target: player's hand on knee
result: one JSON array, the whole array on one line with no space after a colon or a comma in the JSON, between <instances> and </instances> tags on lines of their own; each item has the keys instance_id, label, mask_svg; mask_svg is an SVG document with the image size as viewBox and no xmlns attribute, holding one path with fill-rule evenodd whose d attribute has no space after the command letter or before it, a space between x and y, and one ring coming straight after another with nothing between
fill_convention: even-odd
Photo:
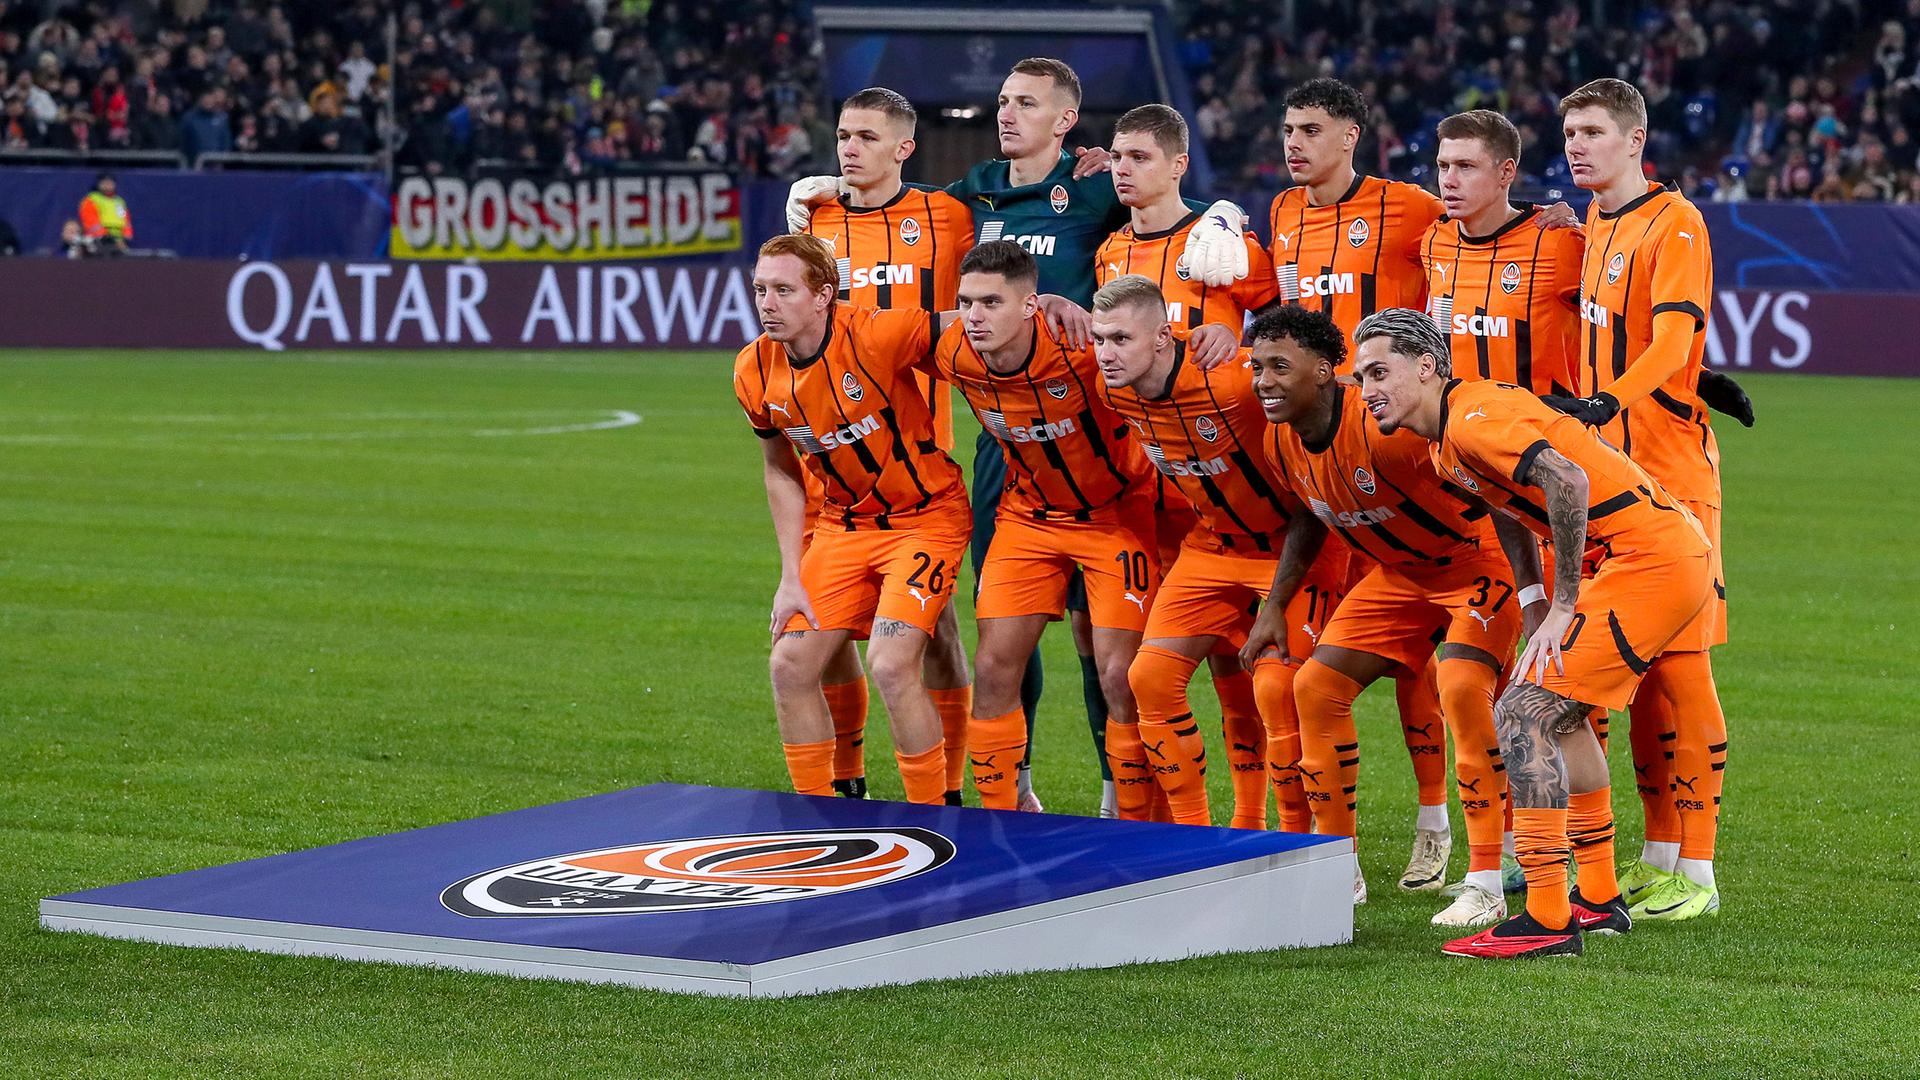
<instances>
[{"instance_id":1,"label":"player's hand on knee","mask_svg":"<svg viewBox=\"0 0 1920 1080\"><path fill-rule=\"evenodd\" d=\"M1056 294L1043 294L1038 298L1040 310L1053 337L1070 349L1079 350L1091 343L1091 317L1087 311L1074 302Z\"/></svg>"},{"instance_id":2,"label":"player's hand on knee","mask_svg":"<svg viewBox=\"0 0 1920 1080\"><path fill-rule=\"evenodd\" d=\"M1250 271L1245 236L1246 214L1238 205L1228 200L1219 200L1209 206L1189 232L1182 258L1190 277L1212 287L1223 287L1245 278Z\"/></svg>"},{"instance_id":3,"label":"player's hand on knee","mask_svg":"<svg viewBox=\"0 0 1920 1080\"><path fill-rule=\"evenodd\" d=\"M1265 604L1257 616L1239 653L1239 658L1243 667L1250 670L1263 654L1271 653L1284 656L1286 645L1286 632L1282 617L1271 617L1269 613L1275 611L1275 605Z\"/></svg>"},{"instance_id":4,"label":"player's hand on knee","mask_svg":"<svg viewBox=\"0 0 1920 1080\"><path fill-rule=\"evenodd\" d=\"M822 176L802 177L791 184L786 205L786 217L790 232L802 233L808 230L814 208L838 198L844 191L843 181L839 176Z\"/></svg>"},{"instance_id":5,"label":"player's hand on knee","mask_svg":"<svg viewBox=\"0 0 1920 1080\"><path fill-rule=\"evenodd\" d=\"M1206 371L1222 365L1237 355L1240 343L1236 332L1222 323L1207 323L1195 329L1189 336L1187 341L1189 360L1197 370Z\"/></svg>"},{"instance_id":6,"label":"player's hand on knee","mask_svg":"<svg viewBox=\"0 0 1920 1080\"><path fill-rule=\"evenodd\" d=\"M1105 147L1078 147L1073 151L1077 158L1072 177L1077 180L1109 171L1112 155Z\"/></svg>"},{"instance_id":7,"label":"player's hand on knee","mask_svg":"<svg viewBox=\"0 0 1920 1080\"><path fill-rule=\"evenodd\" d=\"M797 581L783 581L777 589L774 598L770 626L770 635L777 640L795 615L803 616L811 630L819 630L819 624L812 608L809 595L803 585Z\"/></svg>"},{"instance_id":8,"label":"player's hand on knee","mask_svg":"<svg viewBox=\"0 0 1920 1080\"><path fill-rule=\"evenodd\" d=\"M1513 674L1515 679L1536 682L1547 675L1550 668L1554 674L1565 674L1561 653L1561 642L1571 627L1574 616L1573 608L1554 604L1528 639L1516 663Z\"/></svg>"}]
</instances>

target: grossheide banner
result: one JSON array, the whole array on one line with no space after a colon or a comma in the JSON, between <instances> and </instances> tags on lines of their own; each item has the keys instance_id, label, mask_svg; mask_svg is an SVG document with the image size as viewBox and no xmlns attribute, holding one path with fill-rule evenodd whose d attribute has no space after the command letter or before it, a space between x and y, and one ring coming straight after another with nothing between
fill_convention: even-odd
<instances>
[{"instance_id":1,"label":"grossheide banner","mask_svg":"<svg viewBox=\"0 0 1920 1080\"><path fill-rule=\"evenodd\" d=\"M20 231L24 256L0 260L0 347L155 347L295 349L497 348L736 349L758 333L750 286L752 251L760 239L783 227L784 183L739 181L712 169L575 180L405 178L389 196L383 178L368 174L209 174L129 170L118 174L141 246L181 257L68 260L57 256L59 226L93 184L93 171L72 169L0 169L0 213ZM1708 362L1731 370L1920 376L1909 329L1920 324L1920 209L1896 205L1702 204L1714 250L1716 296L1709 322Z\"/></svg>"}]
</instances>

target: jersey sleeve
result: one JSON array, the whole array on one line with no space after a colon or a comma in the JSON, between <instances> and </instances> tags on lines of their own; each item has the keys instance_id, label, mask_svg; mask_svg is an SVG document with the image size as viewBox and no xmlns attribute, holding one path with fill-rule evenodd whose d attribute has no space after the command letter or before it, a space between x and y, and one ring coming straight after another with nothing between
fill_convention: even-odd
<instances>
[{"instance_id":1,"label":"jersey sleeve","mask_svg":"<svg viewBox=\"0 0 1920 1080\"><path fill-rule=\"evenodd\" d=\"M971 210L959 199L946 192L941 192L930 197L929 201L937 212L939 239L943 251L952 251L955 255L955 266L959 258L971 250L976 240Z\"/></svg>"},{"instance_id":2,"label":"jersey sleeve","mask_svg":"<svg viewBox=\"0 0 1920 1080\"><path fill-rule=\"evenodd\" d=\"M1233 284L1232 291L1235 301L1248 312L1254 312L1278 298L1278 286L1272 254L1251 231L1244 236L1248 252L1248 274Z\"/></svg>"},{"instance_id":3,"label":"jersey sleeve","mask_svg":"<svg viewBox=\"0 0 1920 1080\"><path fill-rule=\"evenodd\" d=\"M736 398L746 415L754 433L762 438L773 438L779 434L764 403L763 389L757 377L755 351L751 346L737 356L734 373L734 387Z\"/></svg>"},{"instance_id":4,"label":"jersey sleeve","mask_svg":"<svg viewBox=\"0 0 1920 1080\"><path fill-rule=\"evenodd\" d=\"M1527 478L1535 459L1551 445L1546 428L1553 415L1544 404L1536 410L1520 410L1508 403L1483 399L1467 413L1472 418L1456 414L1448 425L1446 436L1462 463L1483 475L1505 477L1518 484L1533 486Z\"/></svg>"},{"instance_id":5,"label":"jersey sleeve","mask_svg":"<svg viewBox=\"0 0 1920 1080\"><path fill-rule=\"evenodd\" d=\"M1437 196L1412 184L1402 184L1401 191L1406 202L1407 228L1403 256L1409 264L1420 269L1425 276L1424 249L1427 236L1445 214L1445 205Z\"/></svg>"},{"instance_id":6,"label":"jersey sleeve","mask_svg":"<svg viewBox=\"0 0 1920 1080\"><path fill-rule=\"evenodd\" d=\"M1553 271L1551 285L1554 296L1572 310L1578 309L1586 236L1581 228L1562 228L1549 231L1549 243L1553 252Z\"/></svg>"},{"instance_id":7,"label":"jersey sleeve","mask_svg":"<svg viewBox=\"0 0 1920 1080\"><path fill-rule=\"evenodd\" d=\"M931 358L936 335L938 313L912 308L890 310L864 309L853 323L855 338L863 353L870 354L893 371L917 368L934 374Z\"/></svg>"},{"instance_id":8,"label":"jersey sleeve","mask_svg":"<svg viewBox=\"0 0 1920 1080\"><path fill-rule=\"evenodd\" d=\"M1651 341L1640 355L1631 359L1627 371L1606 389L1624 409L1645 398L1686 367L1690 359L1693 336L1704 328L1711 297L1711 257L1705 230L1696 212L1679 216L1660 236L1653 246L1654 264L1650 284Z\"/></svg>"}]
</instances>

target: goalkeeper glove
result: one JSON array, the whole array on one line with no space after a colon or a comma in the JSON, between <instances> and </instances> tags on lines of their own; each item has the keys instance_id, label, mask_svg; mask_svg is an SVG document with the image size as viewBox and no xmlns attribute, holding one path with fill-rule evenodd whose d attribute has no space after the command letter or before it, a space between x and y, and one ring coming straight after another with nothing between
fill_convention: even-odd
<instances>
[{"instance_id":1,"label":"goalkeeper glove","mask_svg":"<svg viewBox=\"0 0 1920 1080\"><path fill-rule=\"evenodd\" d=\"M1244 234L1247 216L1236 204L1226 199L1210 205L1190 230L1182 257L1190 277L1210 287L1226 286L1246 277L1249 272L1248 256Z\"/></svg>"},{"instance_id":2,"label":"goalkeeper glove","mask_svg":"<svg viewBox=\"0 0 1920 1080\"><path fill-rule=\"evenodd\" d=\"M1713 369L1702 369L1696 389L1703 403L1712 410L1737 419L1744 427L1752 427L1755 419L1753 405L1747 394L1734 379Z\"/></svg>"},{"instance_id":3,"label":"goalkeeper glove","mask_svg":"<svg viewBox=\"0 0 1920 1080\"><path fill-rule=\"evenodd\" d=\"M785 210L789 231L793 233L805 233L808 229L814 207L836 199L847 190L841 178L837 176L809 176L794 181L790 188Z\"/></svg>"},{"instance_id":4,"label":"goalkeeper glove","mask_svg":"<svg viewBox=\"0 0 1920 1080\"><path fill-rule=\"evenodd\" d=\"M1603 392L1587 398L1575 398L1553 395L1542 396L1541 400L1551 408L1571 416L1589 426L1601 426L1611 421L1620 411L1619 403L1613 395Z\"/></svg>"}]
</instances>

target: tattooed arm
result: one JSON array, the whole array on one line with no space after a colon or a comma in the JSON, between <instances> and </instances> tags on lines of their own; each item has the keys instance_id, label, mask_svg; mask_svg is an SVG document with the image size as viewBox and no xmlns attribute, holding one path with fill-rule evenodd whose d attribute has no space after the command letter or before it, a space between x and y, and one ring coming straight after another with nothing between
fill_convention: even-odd
<instances>
[{"instance_id":1,"label":"tattooed arm","mask_svg":"<svg viewBox=\"0 0 1920 1080\"><path fill-rule=\"evenodd\" d=\"M1329 531L1326 525L1310 513L1301 510L1292 516L1269 593L1255 621L1240 655L1243 664L1250 669L1262 653L1271 648L1285 656L1287 633L1285 609L1324 544Z\"/></svg>"},{"instance_id":2,"label":"tattooed arm","mask_svg":"<svg viewBox=\"0 0 1920 1080\"><path fill-rule=\"evenodd\" d=\"M1489 507L1494 527L1502 548L1513 570L1515 586L1524 594L1525 590L1542 586L1543 576L1538 543L1534 535L1509 512L1504 509ZM1533 603L1522 603L1524 633L1529 639L1534 635L1547 612L1546 606L1537 598Z\"/></svg>"},{"instance_id":3,"label":"tattooed arm","mask_svg":"<svg viewBox=\"0 0 1920 1080\"><path fill-rule=\"evenodd\" d=\"M1525 477L1515 478L1542 490L1556 558L1551 609L1528 641L1516 664L1515 675L1522 680L1544 676L1550 663L1556 672L1563 669L1559 658L1562 637L1572 625L1579 591L1581 564L1587 532L1588 478L1581 468L1550 447L1536 455Z\"/></svg>"},{"instance_id":4,"label":"tattooed arm","mask_svg":"<svg viewBox=\"0 0 1920 1080\"><path fill-rule=\"evenodd\" d=\"M777 638L790 618L796 614L804 616L809 625L819 629L809 599L800 579L801 548L806 524L806 500L801 463L786 437L762 438L764 480L781 563L781 576L774 598L769 632Z\"/></svg>"}]
</instances>

